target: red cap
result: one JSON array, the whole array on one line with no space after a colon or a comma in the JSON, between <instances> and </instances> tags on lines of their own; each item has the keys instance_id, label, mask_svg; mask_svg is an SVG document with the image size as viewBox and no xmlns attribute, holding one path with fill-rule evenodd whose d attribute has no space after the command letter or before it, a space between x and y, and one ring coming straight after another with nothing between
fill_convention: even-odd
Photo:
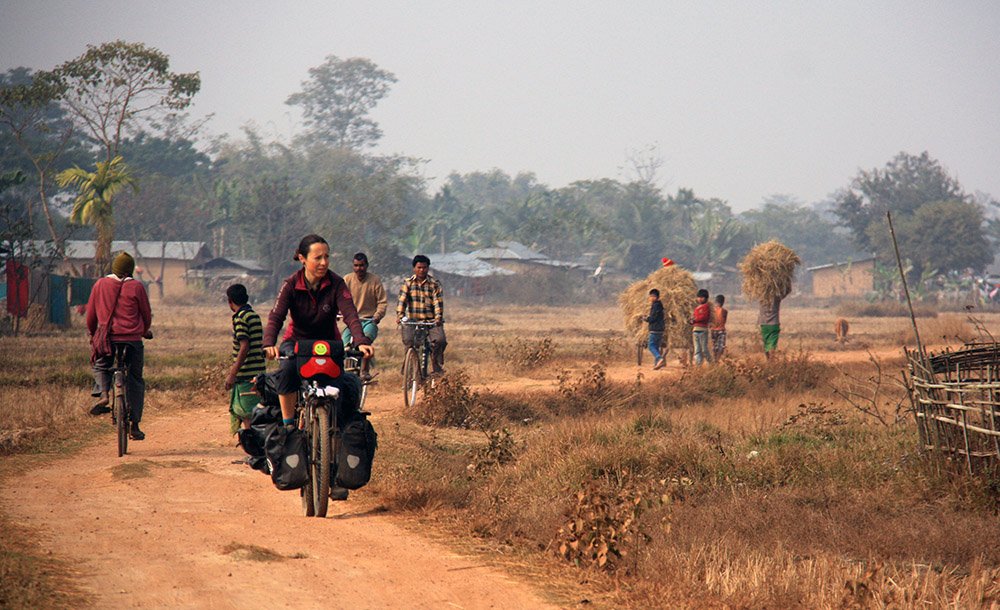
<instances>
[{"instance_id":1,"label":"red cap","mask_svg":"<svg viewBox=\"0 0 1000 610\"><path fill-rule=\"evenodd\" d=\"M661 259L664 267L668 267L674 264L674 262L669 258L665 257Z\"/></svg>"}]
</instances>

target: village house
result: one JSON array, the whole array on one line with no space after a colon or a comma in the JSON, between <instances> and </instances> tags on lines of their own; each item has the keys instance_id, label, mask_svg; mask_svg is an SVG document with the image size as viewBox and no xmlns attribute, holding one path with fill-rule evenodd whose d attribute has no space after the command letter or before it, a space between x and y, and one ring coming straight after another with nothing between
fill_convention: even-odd
<instances>
[{"instance_id":1,"label":"village house","mask_svg":"<svg viewBox=\"0 0 1000 610\"><path fill-rule=\"evenodd\" d=\"M158 300L168 295L177 296L191 293L195 289L186 282L186 274L189 269L211 258L211 254L205 242L183 241L138 241L114 240L111 248L112 256L121 251L128 251L136 260L135 278L147 283L151 300ZM65 244L65 259L55 267L54 272L77 277L92 277L97 242L84 240L67 240Z\"/></svg>"},{"instance_id":2,"label":"village house","mask_svg":"<svg viewBox=\"0 0 1000 610\"><path fill-rule=\"evenodd\" d=\"M875 260L873 256L862 260L833 263L813 267L806 269L811 275L812 293L814 297L824 298L839 297L864 297L874 290L875 275L874 270Z\"/></svg>"}]
</instances>

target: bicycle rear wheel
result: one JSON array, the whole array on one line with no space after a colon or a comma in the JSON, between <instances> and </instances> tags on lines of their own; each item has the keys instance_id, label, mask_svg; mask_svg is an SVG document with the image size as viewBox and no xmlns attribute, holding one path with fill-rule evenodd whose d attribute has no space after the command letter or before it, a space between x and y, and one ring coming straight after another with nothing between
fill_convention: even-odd
<instances>
[{"instance_id":1,"label":"bicycle rear wheel","mask_svg":"<svg viewBox=\"0 0 1000 610\"><path fill-rule=\"evenodd\" d=\"M403 368L403 382L404 402L405 406L411 408L416 404L420 382L420 365L416 350L411 347L407 351L404 357Z\"/></svg>"},{"instance_id":2,"label":"bicycle rear wheel","mask_svg":"<svg viewBox=\"0 0 1000 610\"><path fill-rule=\"evenodd\" d=\"M326 516L329 501L331 456L330 443L330 416L326 405L316 405L315 414L310 423L310 475L315 516L322 518Z\"/></svg>"},{"instance_id":3,"label":"bicycle rear wheel","mask_svg":"<svg viewBox=\"0 0 1000 610\"><path fill-rule=\"evenodd\" d=\"M128 405L125 396L123 384L121 378L121 373L115 373L113 381L114 382L111 394L112 408L116 425L118 457L124 456L127 452L130 414Z\"/></svg>"}]
</instances>

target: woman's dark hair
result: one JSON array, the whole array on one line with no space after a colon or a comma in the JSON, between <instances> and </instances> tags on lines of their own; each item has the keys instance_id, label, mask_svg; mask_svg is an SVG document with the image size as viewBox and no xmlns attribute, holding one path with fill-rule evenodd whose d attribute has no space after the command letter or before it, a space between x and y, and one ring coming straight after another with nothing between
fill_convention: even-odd
<instances>
[{"instance_id":1,"label":"woman's dark hair","mask_svg":"<svg viewBox=\"0 0 1000 610\"><path fill-rule=\"evenodd\" d=\"M423 263L429 266L430 264L430 259L424 255L419 254L414 256L412 260L412 267L415 267L419 263Z\"/></svg>"},{"instance_id":2,"label":"woman's dark hair","mask_svg":"<svg viewBox=\"0 0 1000 610\"><path fill-rule=\"evenodd\" d=\"M699 289L697 293L697 297L702 298L702 297L708 299L710 295L707 289Z\"/></svg>"},{"instance_id":3,"label":"woman's dark hair","mask_svg":"<svg viewBox=\"0 0 1000 610\"><path fill-rule=\"evenodd\" d=\"M660 292L659 290L654 288L650 290L648 294L657 297L655 298L660 298Z\"/></svg>"},{"instance_id":4,"label":"woman's dark hair","mask_svg":"<svg viewBox=\"0 0 1000 610\"><path fill-rule=\"evenodd\" d=\"M319 243L329 246L328 242L323 238L316 234L309 234L302 238L296 251L296 255L292 257L294 261L298 261L298 256L301 255L307 258L311 245Z\"/></svg>"}]
</instances>

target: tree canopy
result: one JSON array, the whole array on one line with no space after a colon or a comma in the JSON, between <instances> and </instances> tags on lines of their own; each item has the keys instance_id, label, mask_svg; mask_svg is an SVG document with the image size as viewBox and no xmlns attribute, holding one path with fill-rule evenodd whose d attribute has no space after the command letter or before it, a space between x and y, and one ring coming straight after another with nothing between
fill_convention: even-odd
<instances>
[{"instance_id":1,"label":"tree canopy","mask_svg":"<svg viewBox=\"0 0 1000 610\"><path fill-rule=\"evenodd\" d=\"M176 73L170 71L169 57L159 50L140 43L118 41L88 46L86 52L56 68L51 74L62 90L61 100L82 131L94 139L104 150L106 162L110 162L118 153L123 138L140 130L146 123L169 111L179 111L187 107L201 86L199 73Z\"/></svg>"},{"instance_id":2,"label":"tree canopy","mask_svg":"<svg viewBox=\"0 0 1000 610\"><path fill-rule=\"evenodd\" d=\"M396 78L392 73L380 68L369 59L356 57L344 59L330 54L320 66L309 69L309 78L302 83L302 90L289 96L285 103L302 108L306 128L305 137L310 144L322 144L341 148L362 149L371 146L381 138L382 132L378 125L369 115L370 111L387 95Z\"/></svg>"}]
</instances>

